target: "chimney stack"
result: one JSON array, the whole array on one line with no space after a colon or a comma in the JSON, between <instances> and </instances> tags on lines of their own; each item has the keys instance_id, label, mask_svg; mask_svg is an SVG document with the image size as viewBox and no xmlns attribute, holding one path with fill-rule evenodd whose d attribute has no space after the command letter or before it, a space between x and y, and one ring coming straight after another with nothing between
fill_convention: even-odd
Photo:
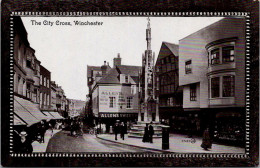
<instances>
[{"instance_id":1,"label":"chimney stack","mask_svg":"<svg viewBox=\"0 0 260 168\"><path fill-rule=\"evenodd\" d=\"M106 61L104 61L104 65L101 66L102 76L104 76L107 72L108 67L106 63Z\"/></svg>"},{"instance_id":2,"label":"chimney stack","mask_svg":"<svg viewBox=\"0 0 260 168\"><path fill-rule=\"evenodd\" d=\"M119 65L121 65L121 60L120 53L118 53L117 57L113 59L114 63L114 67L113 65L114 68Z\"/></svg>"}]
</instances>

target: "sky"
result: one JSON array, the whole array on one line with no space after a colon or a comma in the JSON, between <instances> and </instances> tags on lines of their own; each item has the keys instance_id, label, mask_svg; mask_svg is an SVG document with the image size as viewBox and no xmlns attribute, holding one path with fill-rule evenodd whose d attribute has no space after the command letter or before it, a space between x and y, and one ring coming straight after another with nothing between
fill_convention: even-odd
<instances>
[{"instance_id":1,"label":"sky","mask_svg":"<svg viewBox=\"0 0 260 168\"><path fill-rule=\"evenodd\" d=\"M67 98L74 99L85 100L88 93L87 78L87 65L102 66L106 60L112 68L113 64L113 59L119 52L122 59L122 65L134 65L141 66L142 53L146 50L146 37L147 17L95 17L90 16L86 17L21 17L28 34L28 40L31 46L35 51L36 58L41 61L41 64L51 72L51 80L55 82L64 89L65 94ZM150 17L151 32L152 40L152 49L155 53L155 59L157 58L161 45L163 41L178 44L179 40L221 19L221 17ZM74 21L89 22L102 22L102 25L75 25ZM59 24L71 22L71 25L61 25Z\"/></svg>"}]
</instances>

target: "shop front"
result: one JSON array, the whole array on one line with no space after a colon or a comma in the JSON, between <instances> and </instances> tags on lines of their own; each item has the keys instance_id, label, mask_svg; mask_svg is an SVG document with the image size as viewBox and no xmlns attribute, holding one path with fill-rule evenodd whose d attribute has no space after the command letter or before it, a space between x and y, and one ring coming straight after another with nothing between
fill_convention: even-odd
<instances>
[{"instance_id":1,"label":"shop front","mask_svg":"<svg viewBox=\"0 0 260 168\"><path fill-rule=\"evenodd\" d=\"M136 122L138 117L138 113L99 113L98 117L95 118L95 125L98 126L101 130L101 127L104 127L106 129L102 131L106 133L111 133L116 122L123 122L127 125L128 129L129 130L132 124Z\"/></svg>"},{"instance_id":2,"label":"shop front","mask_svg":"<svg viewBox=\"0 0 260 168\"><path fill-rule=\"evenodd\" d=\"M227 108L229 109L224 109L218 110L218 112L216 114L215 126L214 133L214 139L218 141L222 141L234 143L242 145L244 145L245 135L245 108Z\"/></svg>"}]
</instances>

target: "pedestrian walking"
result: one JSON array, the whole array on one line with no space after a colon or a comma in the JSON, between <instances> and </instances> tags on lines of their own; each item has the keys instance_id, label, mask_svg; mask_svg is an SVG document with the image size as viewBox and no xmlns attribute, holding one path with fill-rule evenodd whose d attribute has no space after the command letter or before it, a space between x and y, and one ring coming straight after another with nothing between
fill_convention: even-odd
<instances>
[{"instance_id":1,"label":"pedestrian walking","mask_svg":"<svg viewBox=\"0 0 260 168\"><path fill-rule=\"evenodd\" d=\"M206 128L206 129L203 134L203 137L201 147L205 150L211 149L212 143L209 132L209 128Z\"/></svg>"},{"instance_id":2,"label":"pedestrian walking","mask_svg":"<svg viewBox=\"0 0 260 168\"><path fill-rule=\"evenodd\" d=\"M124 135L127 131L127 127L124 122L121 122L120 129L120 131L121 139L125 140L124 139Z\"/></svg>"},{"instance_id":3,"label":"pedestrian walking","mask_svg":"<svg viewBox=\"0 0 260 168\"><path fill-rule=\"evenodd\" d=\"M32 143L27 136L28 135L27 132L23 131L22 131L19 133L20 139L18 142L17 147L18 147L17 150L18 153L32 153L33 151Z\"/></svg>"},{"instance_id":4,"label":"pedestrian walking","mask_svg":"<svg viewBox=\"0 0 260 168\"><path fill-rule=\"evenodd\" d=\"M119 122L116 122L114 128L115 140L117 140L117 134L119 134L120 130Z\"/></svg>"},{"instance_id":5,"label":"pedestrian walking","mask_svg":"<svg viewBox=\"0 0 260 168\"><path fill-rule=\"evenodd\" d=\"M152 143L153 143L153 141L154 129L152 125L154 123L151 122L149 126L149 142Z\"/></svg>"},{"instance_id":6,"label":"pedestrian walking","mask_svg":"<svg viewBox=\"0 0 260 168\"><path fill-rule=\"evenodd\" d=\"M143 140L141 141L145 142L149 142L149 130L148 123L146 123L146 126L144 130Z\"/></svg>"},{"instance_id":7,"label":"pedestrian walking","mask_svg":"<svg viewBox=\"0 0 260 168\"><path fill-rule=\"evenodd\" d=\"M39 129L40 139L40 143L44 143L44 139L46 130L44 121L42 120L41 120Z\"/></svg>"}]
</instances>

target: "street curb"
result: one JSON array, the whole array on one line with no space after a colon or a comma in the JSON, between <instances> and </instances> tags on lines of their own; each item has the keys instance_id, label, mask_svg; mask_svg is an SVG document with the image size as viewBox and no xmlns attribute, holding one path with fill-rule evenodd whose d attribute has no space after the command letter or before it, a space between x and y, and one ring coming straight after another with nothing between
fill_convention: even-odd
<instances>
[{"instance_id":1,"label":"street curb","mask_svg":"<svg viewBox=\"0 0 260 168\"><path fill-rule=\"evenodd\" d=\"M102 138L98 136L96 136L97 138L103 140L111 142L120 144L134 147L144 149L152 150L166 153L174 153L174 152L163 150L146 147L143 147L135 145L124 143L111 140L107 140L109 139Z\"/></svg>"}]
</instances>

